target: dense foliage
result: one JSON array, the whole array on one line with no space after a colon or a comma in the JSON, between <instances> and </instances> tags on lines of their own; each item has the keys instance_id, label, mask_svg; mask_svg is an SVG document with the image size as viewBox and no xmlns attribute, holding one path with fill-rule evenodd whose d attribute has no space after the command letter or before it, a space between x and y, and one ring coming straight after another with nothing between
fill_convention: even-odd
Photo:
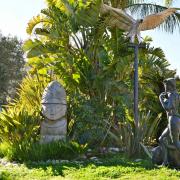
<instances>
[{"instance_id":1,"label":"dense foliage","mask_svg":"<svg viewBox=\"0 0 180 180\"><path fill-rule=\"evenodd\" d=\"M0 141L5 142L9 144L20 144L24 142L32 142L38 139L40 122L42 118L40 114L40 105L41 97L43 90L47 84L48 79L41 79L41 80L36 77L32 78L27 76L28 77L24 78L19 90L17 98L2 110L2 111L0 115Z\"/></svg>"},{"instance_id":2,"label":"dense foliage","mask_svg":"<svg viewBox=\"0 0 180 180\"><path fill-rule=\"evenodd\" d=\"M139 69L140 95L139 99L140 127L136 130L133 118L133 74L134 70L133 65L134 56L133 49L129 48L129 42L126 38L124 32L118 29L107 28L103 18L99 16L100 0L94 1L89 0L85 1L65 1L47 0L48 4L48 8L42 10L40 14L32 19L28 24L27 31L30 35L35 35L24 43L24 49L27 54L28 60L27 64L30 70L30 76L25 79L22 84L19 91L19 98L5 111L0 115L0 119L10 122L0 125L0 139L11 144L17 139L16 144L23 142L30 141L37 142L39 126L42 119L40 115L40 103L41 95L45 86L53 79L60 81L65 88L67 93L68 110L67 114L68 122L68 137L80 143L94 147L101 146L117 146L124 147L129 156L139 152L141 148L139 142L146 144L152 143L157 135L162 129L157 130L159 122L163 122L166 118L161 107L157 96L164 90L162 82L165 78L175 76L175 71L168 69L169 65L162 50L149 46L140 50L139 57ZM166 7L150 4L137 4L141 1L120 1L118 6L131 11L145 13L145 9L149 12L158 12ZM175 23L179 23L179 14L175 14L162 26L166 30L172 31ZM21 128L20 123L24 121L30 123L30 126L24 126L25 130ZM2 135L4 132L7 138L12 129L13 137L6 140ZM151 38L146 37L143 43L151 44ZM27 132L27 138L22 137L21 134ZM112 5L117 7L116 1L111 1ZM14 111L9 119L8 115L9 111ZM23 117L17 116L15 112L19 112ZM32 122L25 119L32 119ZM28 135L30 131L32 136Z\"/></svg>"},{"instance_id":3,"label":"dense foliage","mask_svg":"<svg viewBox=\"0 0 180 180\"><path fill-rule=\"evenodd\" d=\"M0 148L0 157L5 157L11 161L25 162L32 161L43 161L63 159L65 160L69 159L79 159L83 155L87 148L87 146L85 145L81 145L75 142L66 142L64 141L54 142L46 144L33 143L29 141L23 141L23 143L17 144L18 143L11 144L5 143L1 143Z\"/></svg>"},{"instance_id":4,"label":"dense foliage","mask_svg":"<svg viewBox=\"0 0 180 180\"><path fill-rule=\"evenodd\" d=\"M55 76L61 78L68 93L69 110L68 114L70 134L77 140L82 143L87 143L94 145L107 143L109 138L115 138L117 144L126 145L127 149L132 149L136 137L135 133L133 118L133 93L133 50L128 47L128 42L125 38L123 32L117 29L106 28L102 18L99 19L99 15L100 1L91 2L90 0L85 3L78 1L49 1L48 2L49 8L41 11L41 14L31 20L28 25L27 30L28 33L35 33L37 38L31 39L25 43L24 48L27 51L28 61L32 74L37 70L39 73L53 71ZM167 77L171 77L175 75L175 71L168 70L169 65L162 50L158 48L147 47L146 49L140 51L140 62L139 66L140 84L140 102L139 106L140 116L142 123L142 131L145 131L144 124L148 130L149 126L153 126L154 131L148 134L151 138L147 137L147 134L139 131L139 136L141 133L140 141L149 140L151 139L156 127L161 116L160 113L162 110L159 103L158 98L159 93L163 91L162 81ZM148 8L148 4L141 4L137 5L127 1L128 2L120 4L124 8L130 7L133 12L138 8L143 13L143 7ZM163 7L150 4L149 11L161 11ZM150 43L151 39L147 38L143 41ZM36 25L42 23L41 29ZM129 137L129 141L127 141L126 137ZM165 24L165 30L168 30ZM146 118L147 122L143 123ZM134 135L131 137L132 131ZM170 20L166 22L169 24Z\"/></svg>"}]
</instances>

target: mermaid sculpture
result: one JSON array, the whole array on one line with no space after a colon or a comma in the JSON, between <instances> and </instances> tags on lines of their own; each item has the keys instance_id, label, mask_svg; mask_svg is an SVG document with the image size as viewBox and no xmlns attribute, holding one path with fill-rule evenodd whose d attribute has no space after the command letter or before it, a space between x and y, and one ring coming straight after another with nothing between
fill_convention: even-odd
<instances>
[{"instance_id":1,"label":"mermaid sculpture","mask_svg":"<svg viewBox=\"0 0 180 180\"><path fill-rule=\"evenodd\" d=\"M180 102L180 96L177 91L176 88L176 82L175 78L169 78L165 80L164 81L165 92L162 92L159 97L162 106L165 110L167 114L168 124L167 128L165 129L159 139L160 146L154 150L153 155L153 161L158 164L159 163L163 165L169 165L173 166L180 167L180 143L179 139L180 133L180 115L178 114L178 110ZM157 157L157 154L159 154L158 156L162 155L160 156L162 157Z\"/></svg>"}]
</instances>

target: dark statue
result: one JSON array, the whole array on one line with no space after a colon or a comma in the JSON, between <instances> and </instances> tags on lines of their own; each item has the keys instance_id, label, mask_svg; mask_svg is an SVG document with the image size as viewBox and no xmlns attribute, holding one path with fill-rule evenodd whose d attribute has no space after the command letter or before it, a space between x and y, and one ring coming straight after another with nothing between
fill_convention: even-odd
<instances>
[{"instance_id":1,"label":"dark statue","mask_svg":"<svg viewBox=\"0 0 180 180\"><path fill-rule=\"evenodd\" d=\"M180 96L177 91L176 88L176 82L175 78L169 78L165 80L164 81L165 92L162 92L159 97L162 106L166 112L167 113L168 125L159 138L159 146L153 149L152 154L152 159L155 164L161 165L168 165L174 167L180 167L180 143L179 139L180 135L180 116L178 112L178 110L180 102Z\"/></svg>"}]
</instances>

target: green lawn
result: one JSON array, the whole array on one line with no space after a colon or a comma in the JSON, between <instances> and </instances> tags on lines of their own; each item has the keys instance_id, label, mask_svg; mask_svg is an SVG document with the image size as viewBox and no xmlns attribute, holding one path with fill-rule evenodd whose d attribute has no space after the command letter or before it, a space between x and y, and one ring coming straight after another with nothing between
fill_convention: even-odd
<instances>
[{"instance_id":1,"label":"green lawn","mask_svg":"<svg viewBox=\"0 0 180 180\"><path fill-rule=\"evenodd\" d=\"M144 160L139 162L135 162L132 160L128 160L124 158L120 155L115 156L106 158L100 158L99 161L101 162L86 161L79 163L75 162L67 163L62 163L53 165L51 164L38 164L36 165L31 163L27 164L23 164L18 166L9 165L5 166L1 165L0 167L1 175L1 179L24 179L29 180L38 179L71 179L69 180L77 179L97 180L106 179L121 179L150 180L154 179L155 180L159 179L164 180L171 180L180 179L180 171L170 169L162 167L156 167L152 165L150 161Z\"/></svg>"}]
</instances>

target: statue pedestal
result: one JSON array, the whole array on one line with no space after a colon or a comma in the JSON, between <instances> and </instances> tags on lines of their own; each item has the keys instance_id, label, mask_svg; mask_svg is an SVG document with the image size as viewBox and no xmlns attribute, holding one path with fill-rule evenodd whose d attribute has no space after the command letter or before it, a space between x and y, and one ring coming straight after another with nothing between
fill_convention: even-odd
<instances>
[{"instance_id":1,"label":"statue pedestal","mask_svg":"<svg viewBox=\"0 0 180 180\"><path fill-rule=\"evenodd\" d=\"M180 153L177 149L173 149L167 148L168 158L168 165L171 167L180 168ZM155 147L152 151L152 160L154 164L161 165L163 164L163 152L161 147L159 146Z\"/></svg>"},{"instance_id":2,"label":"statue pedestal","mask_svg":"<svg viewBox=\"0 0 180 180\"><path fill-rule=\"evenodd\" d=\"M48 143L54 141L62 140L66 140L67 126L67 120L65 119L60 119L62 120L54 121L46 120L41 123L41 134L40 132L41 136L40 143Z\"/></svg>"},{"instance_id":3,"label":"statue pedestal","mask_svg":"<svg viewBox=\"0 0 180 180\"><path fill-rule=\"evenodd\" d=\"M177 167L180 168L180 153L177 149L173 150L174 149L168 149L168 159L169 165L173 167Z\"/></svg>"}]
</instances>

